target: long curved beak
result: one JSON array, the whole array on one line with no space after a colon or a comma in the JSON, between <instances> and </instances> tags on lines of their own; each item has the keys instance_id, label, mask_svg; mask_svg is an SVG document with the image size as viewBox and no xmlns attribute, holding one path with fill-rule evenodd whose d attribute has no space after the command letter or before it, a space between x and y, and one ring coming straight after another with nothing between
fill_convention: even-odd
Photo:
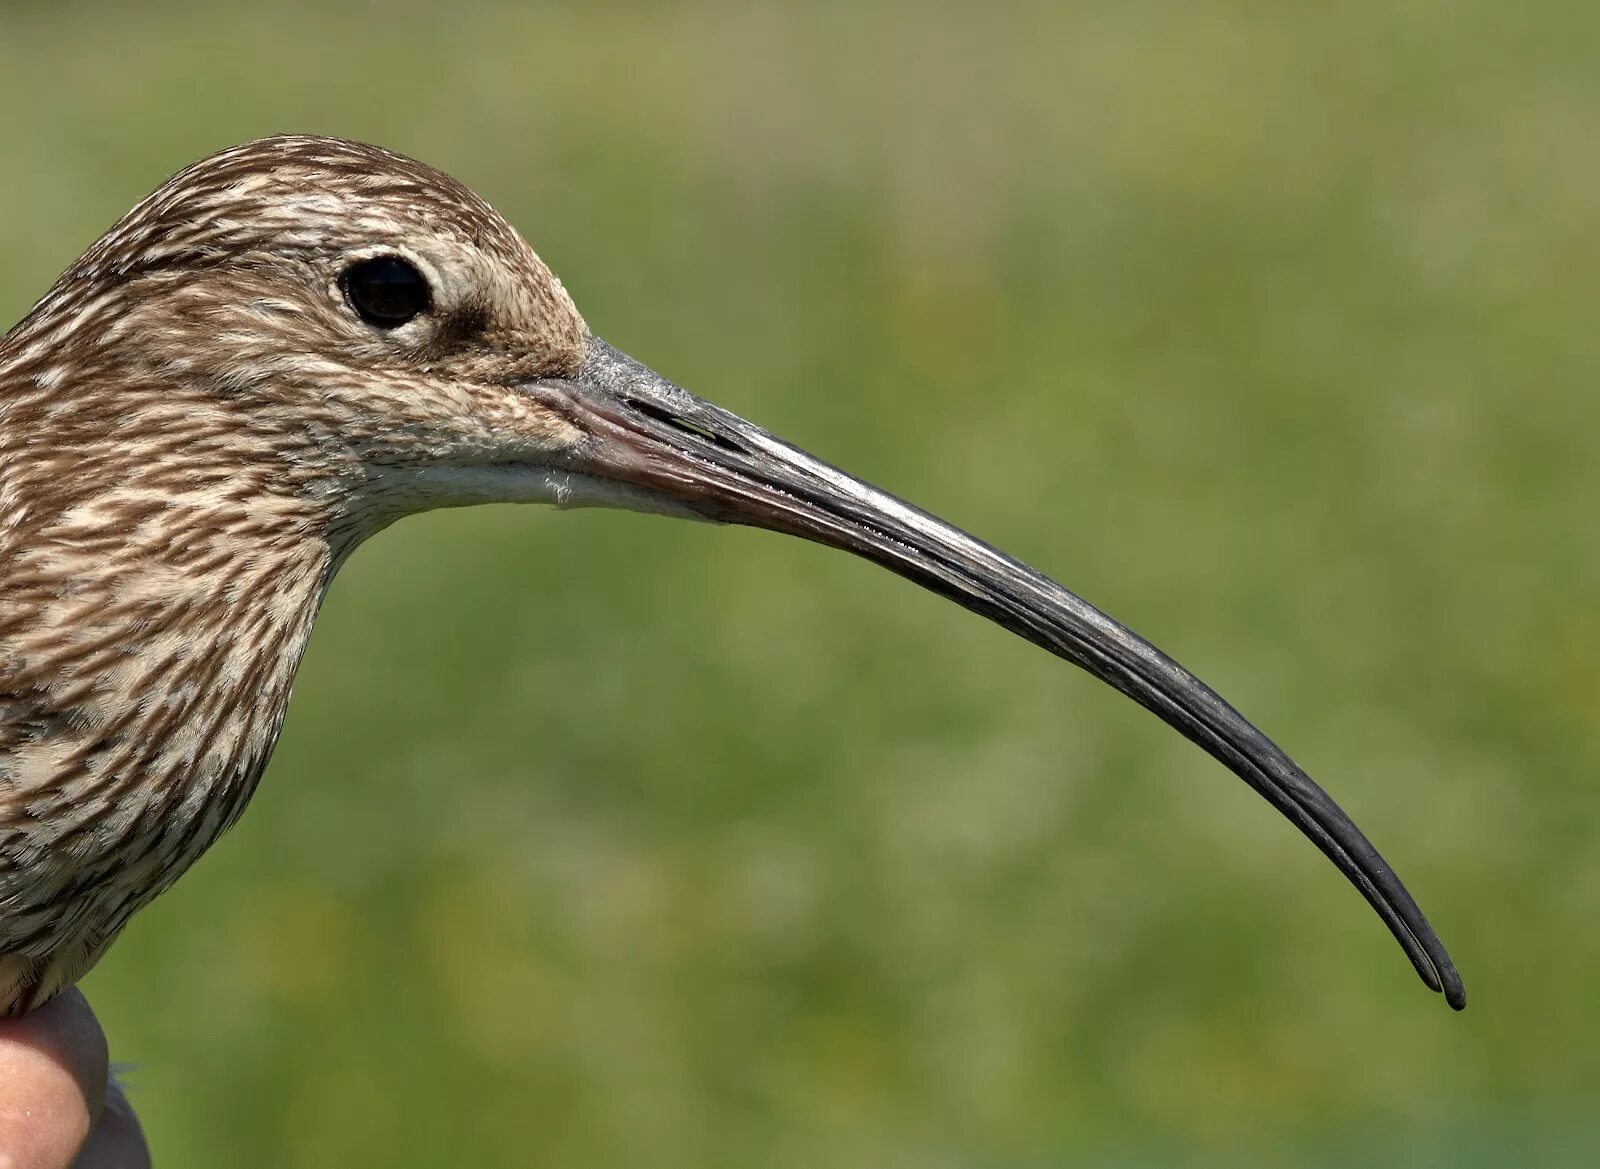
<instances>
[{"instance_id":1,"label":"long curved beak","mask_svg":"<svg viewBox=\"0 0 1600 1169\"><path fill-rule=\"evenodd\" d=\"M586 434L561 468L594 479L624 484L668 510L783 532L858 554L954 601L1092 674L1142 705L1215 757L1270 802L1326 855L1369 902L1404 949L1423 981L1458 1010L1466 1004L1464 986L1445 948L1391 867L1336 803L1283 752L1211 689L1148 642L1051 580L962 531L799 450L741 419L682 390L596 338L577 377L534 382L524 389Z\"/></svg>"}]
</instances>

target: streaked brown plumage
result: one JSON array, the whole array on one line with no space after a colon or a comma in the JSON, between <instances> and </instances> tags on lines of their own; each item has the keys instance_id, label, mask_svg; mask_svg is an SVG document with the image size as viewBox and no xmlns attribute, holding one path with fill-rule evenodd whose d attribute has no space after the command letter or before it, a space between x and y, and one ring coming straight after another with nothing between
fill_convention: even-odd
<instances>
[{"instance_id":1,"label":"streaked brown plumage","mask_svg":"<svg viewBox=\"0 0 1600 1169\"><path fill-rule=\"evenodd\" d=\"M625 506L713 520L756 523L849 549L911 577L1086 668L1150 708L1246 778L1334 859L1383 917L1426 980L1458 1006L1464 999L1450 960L1391 871L1320 790L1218 697L1133 635L1021 565L668 385L592 337L559 282L490 206L444 174L385 150L327 138L276 137L225 151L182 171L129 213L67 272L0 344L0 1012L27 1011L82 976L135 912L179 876L244 809L271 751L317 608L336 567L365 538L406 513L497 499ZM426 284L426 309L397 325L365 319L347 285L352 267L375 258L397 259Z\"/></svg>"}]
</instances>

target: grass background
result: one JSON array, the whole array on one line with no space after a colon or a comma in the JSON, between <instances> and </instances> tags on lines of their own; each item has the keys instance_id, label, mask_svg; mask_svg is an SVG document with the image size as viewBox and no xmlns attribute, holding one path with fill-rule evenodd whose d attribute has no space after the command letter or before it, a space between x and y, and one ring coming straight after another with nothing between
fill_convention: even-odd
<instances>
[{"instance_id":1,"label":"grass background","mask_svg":"<svg viewBox=\"0 0 1600 1169\"><path fill-rule=\"evenodd\" d=\"M241 826L136 924L88 980L163 1166L538 1165L937 1167L1592 1164L1598 1154L1600 906L1600 547L1593 534L1600 251L1600 9L1553 2L1166 3L694 2L388 3L339 6L11 3L1 8L0 308L10 321L127 206L192 157L262 133L301 129L372 139L447 168L497 203L563 276L595 330L682 383L1019 554L1138 628L1210 680L1326 783L1398 865L1463 966L1473 1005L1459 1018L1422 991L1372 915L1318 854L1237 781L1146 715L1057 661L865 564L778 537L618 514L489 509L408 520L356 556L332 591L271 772Z\"/></svg>"}]
</instances>

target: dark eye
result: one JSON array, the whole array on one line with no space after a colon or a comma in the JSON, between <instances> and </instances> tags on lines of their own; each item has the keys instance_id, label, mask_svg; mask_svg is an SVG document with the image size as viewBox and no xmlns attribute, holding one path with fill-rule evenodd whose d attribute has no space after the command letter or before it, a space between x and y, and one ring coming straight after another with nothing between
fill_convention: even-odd
<instances>
[{"instance_id":1,"label":"dark eye","mask_svg":"<svg viewBox=\"0 0 1600 1169\"><path fill-rule=\"evenodd\" d=\"M339 282L348 302L365 321L377 327L392 328L405 324L429 308L431 297L426 279L409 263L396 257L384 256L358 262L346 269Z\"/></svg>"}]
</instances>

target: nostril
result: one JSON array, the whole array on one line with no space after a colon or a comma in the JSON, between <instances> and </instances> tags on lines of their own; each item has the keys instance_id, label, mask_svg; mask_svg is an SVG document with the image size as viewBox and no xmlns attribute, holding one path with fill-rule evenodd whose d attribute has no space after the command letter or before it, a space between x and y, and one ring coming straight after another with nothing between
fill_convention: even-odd
<instances>
[{"instance_id":1,"label":"nostril","mask_svg":"<svg viewBox=\"0 0 1600 1169\"><path fill-rule=\"evenodd\" d=\"M623 398L626 405L646 416L678 431L698 438L722 449L745 453L744 448L733 440L706 427L684 418L654 403L633 397Z\"/></svg>"}]
</instances>

